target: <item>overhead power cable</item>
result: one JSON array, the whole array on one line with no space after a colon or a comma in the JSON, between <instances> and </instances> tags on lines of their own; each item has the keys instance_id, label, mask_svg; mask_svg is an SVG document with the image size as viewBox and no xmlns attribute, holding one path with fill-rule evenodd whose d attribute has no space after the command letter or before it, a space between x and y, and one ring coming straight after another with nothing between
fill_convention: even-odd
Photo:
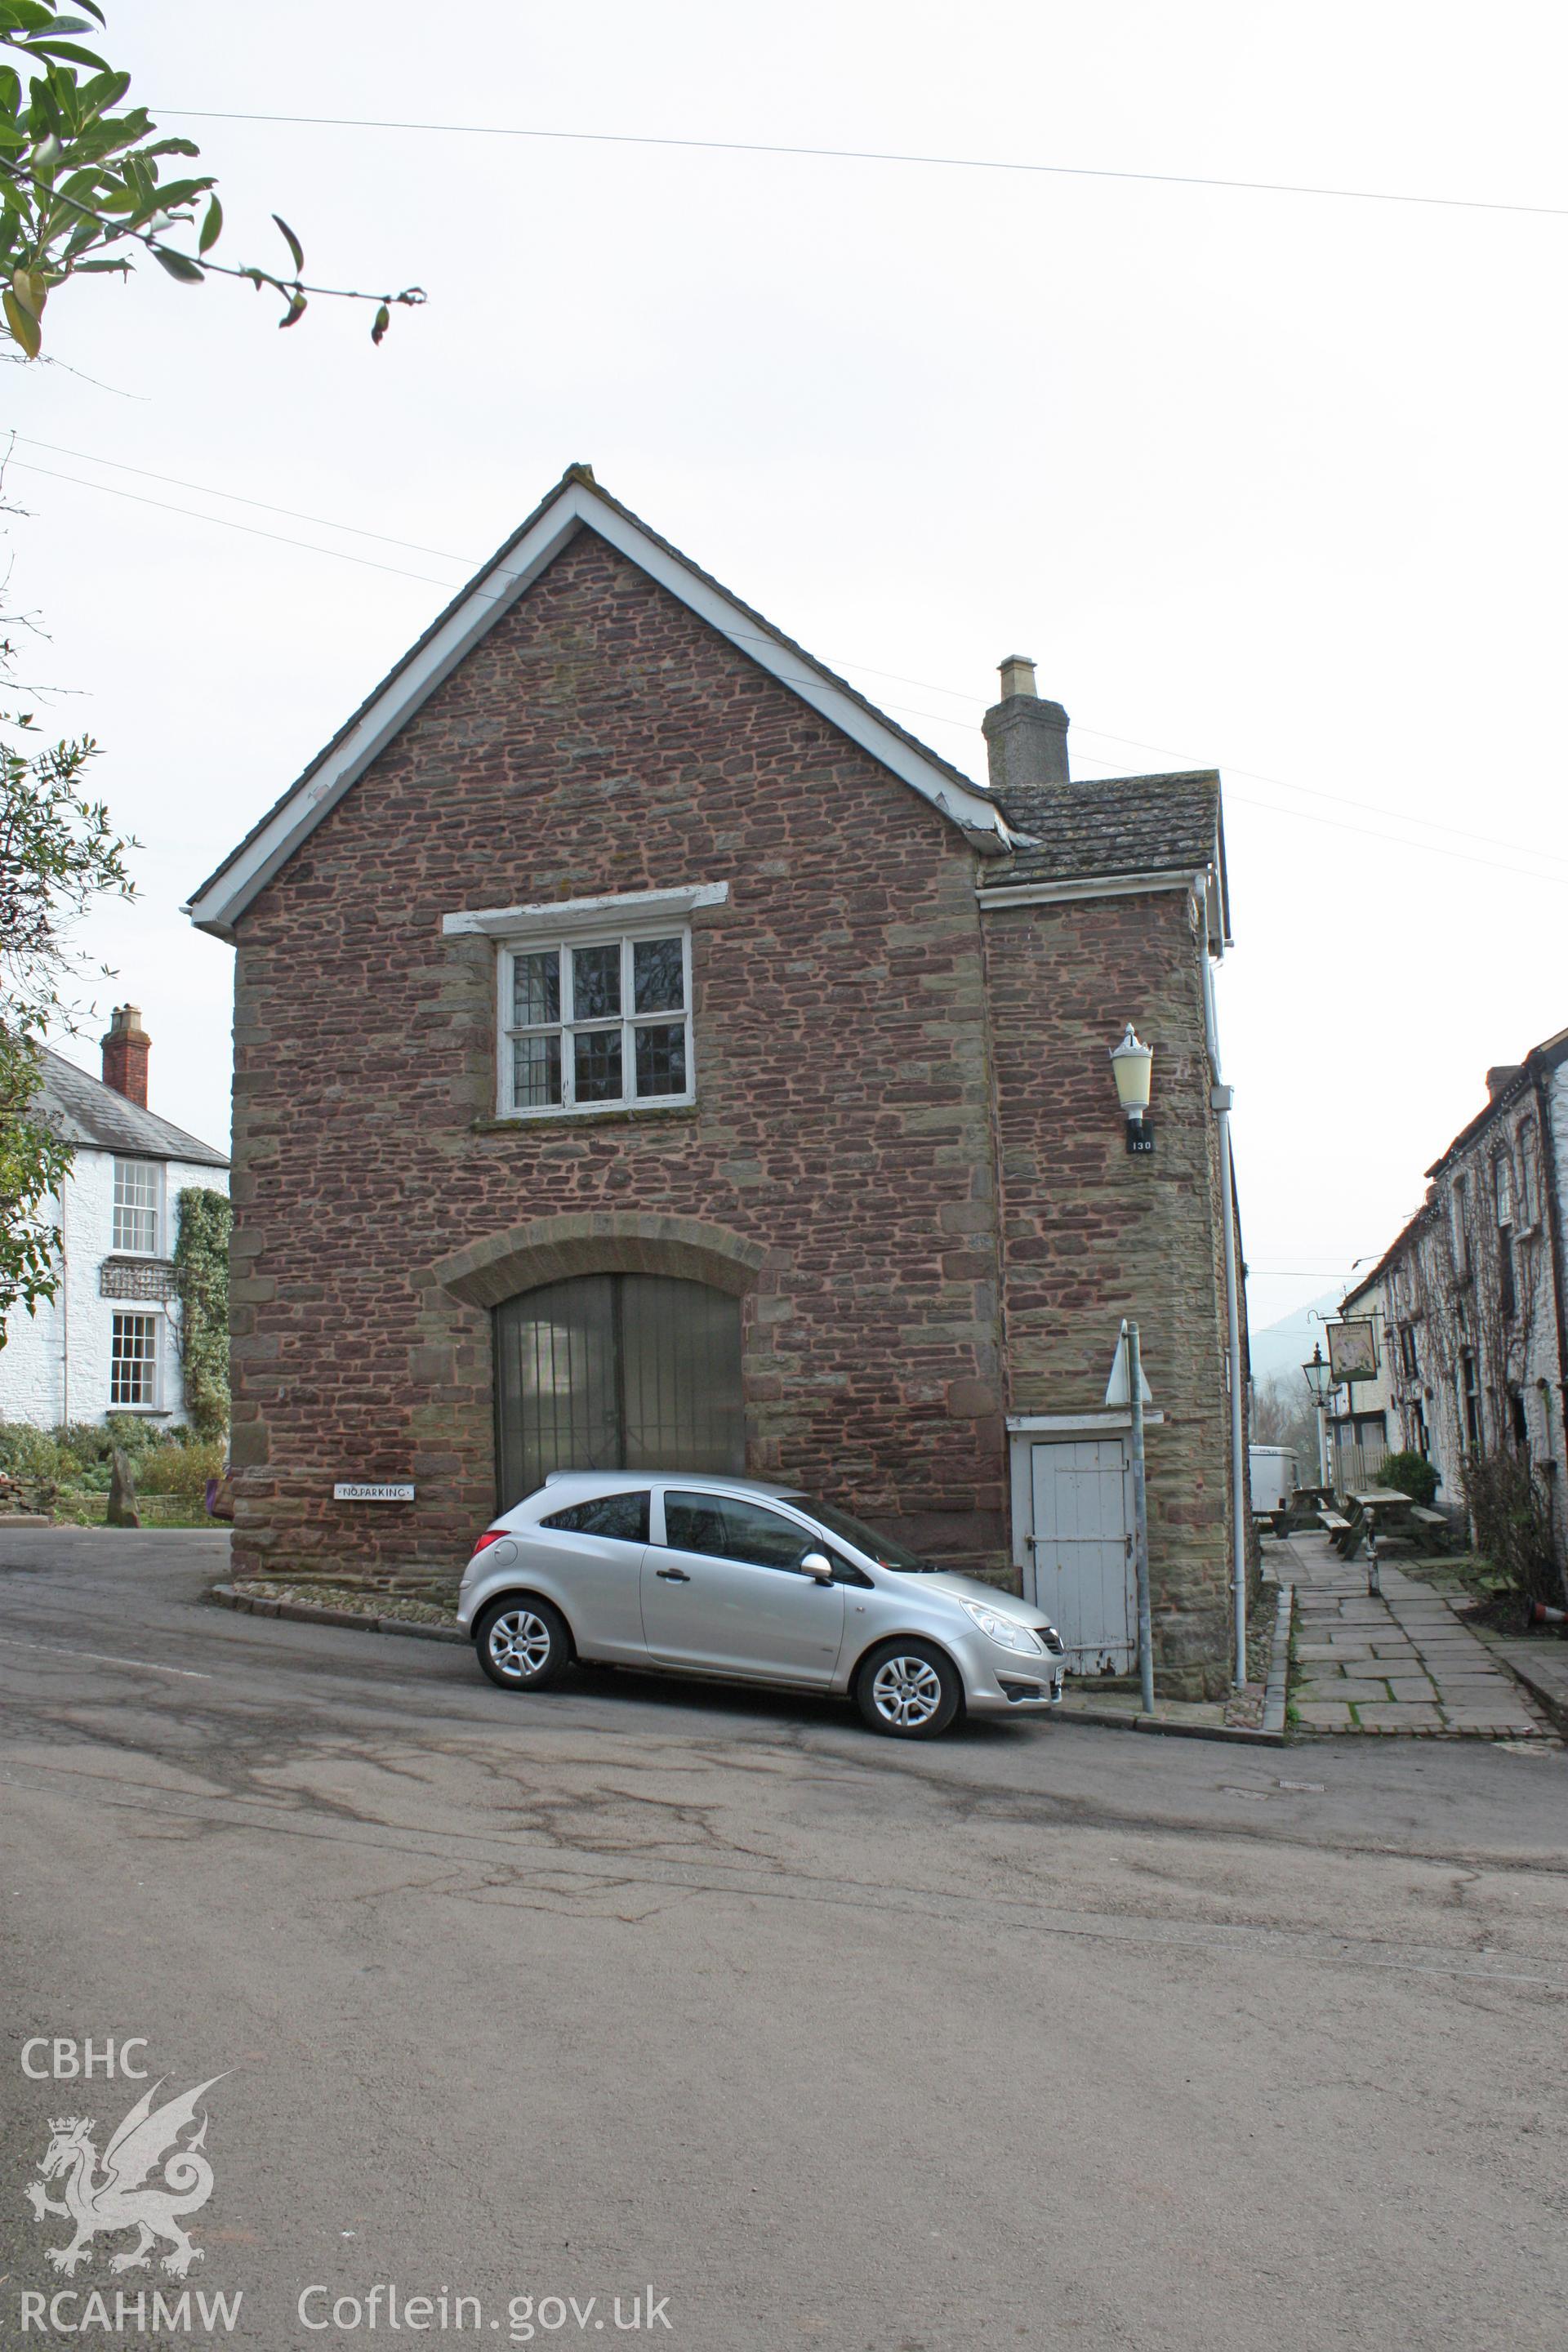
<instances>
[{"instance_id":1,"label":"overhead power cable","mask_svg":"<svg viewBox=\"0 0 1568 2352\"><path fill-rule=\"evenodd\" d=\"M36 474L197 520L206 522L300 550L450 590L451 583L339 550L318 547L293 538L227 518L205 515L143 494L89 480L14 458L9 465L22 471Z\"/></svg>"},{"instance_id":2,"label":"overhead power cable","mask_svg":"<svg viewBox=\"0 0 1568 2352\"><path fill-rule=\"evenodd\" d=\"M483 559L374 531L278 504L100 457L17 432L11 437L20 444L183 489L394 547L428 555L475 571ZM1486 846L1505 849L1535 862L1543 854L1539 844L1528 845L1366 801L1354 796L1329 792L1326 788L1306 786L1265 772L1253 771L1233 762L1225 762L1226 774L1244 776L1306 797L1321 799L1362 814L1379 815ZM1079 723L1076 737L1151 752L1176 761L1184 768L1201 768L1212 762L1161 744L1098 730ZM860 661L840 657L847 667L970 704L976 710L984 709L984 698L969 689L958 689L899 673L889 673ZM972 735L975 721L892 704L934 723L960 728ZM404 572L395 567L384 567L400 576L445 585L429 575ZM59 475L54 478L75 482L83 487L110 487L80 483L79 478ZM341 551L330 549L313 549L331 557ZM196 516L200 520L222 523L223 518ZM190 510L168 506L164 510L181 514ZM305 546L305 542L282 539L280 543ZM1116 763L1099 761L1095 763L1113 770ZM16 460L25 470L26 461Z\"/></svg>"},{"instance_id":3,"label":"overhead power cable","mask_svg":"<svg viewBox=\"0 0 1568 2352\"><path fill-rule=\"evenodd\" d=\"M1419 850L1521 877L1568 887L1568 876L1542 871L1541 857L1552 858L1555 854L1419 817L1222 762L1226 776L1244 776L1305 796L1327 800L1358 812L1386 815L1400 823L1447 832L1469 841L1531 859L1528 865L1519 866L1409 835L1394 834L1305 809L1288 806L1227 787L1231 803L1296 821L1331 827L1357 837ZM5 462L13 467L195 520L439 589L449 597L462 584L336 548L325 547L227 517L207 514L138 492L91 480L15 457ZM469 570L477 568L479 559L392 537L252 498L66 448L18 434L12 436L17 442L151 480L354 536L426 554ZM882 677L981 706L981 698L965 691L875 669L872 666L839 656L841 667L872 677ZM1189 767L1213 765L1166 747L1079 728L1079 734L1102 742L1127 744ZM972 739L974 722L884 698L882 707L929 724L952 728ZM1105 770L1108 776L1121 772L1117 763L1086 753L1091 763Z\"/></svg>"},{"instance_id":4,"label":"overhead power cable","mask_svg":"<svg viewBox=\"0 0 1568 2352\"><path fill-rule=\"evenodd\" d=\"M1027 160L835 147L809 143L689 138L647 133L550 129L534 126L426 122L391 119L306 117L292 114L158 107L159 119L208 121L597 144L897 165L900 166L1100 180L1366 203L1545 217L1568 217L1568 206L1314 184L1279 183L1195 173L1161 173L1115 167L1078 165Z\"/></svg>"}]
</instances>

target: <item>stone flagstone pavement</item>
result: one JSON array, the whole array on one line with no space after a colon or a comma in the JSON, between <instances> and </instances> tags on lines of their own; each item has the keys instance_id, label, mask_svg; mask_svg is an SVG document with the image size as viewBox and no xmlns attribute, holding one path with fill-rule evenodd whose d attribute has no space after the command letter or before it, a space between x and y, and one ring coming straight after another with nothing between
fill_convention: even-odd
<instances>
[{"instance_id":1,"label":"stone flagstone pavement","mask_svg":"<svg viewBox=\"0 0 1568 2352\"><path fill-rule=\"evenodd\" d=\"M1297 1718L1303 1729L1481 1737L1555 1737L1552 1727L1528 1696L1441 1597L1384 1556L1380 1562L1381 1600L1368 1597L1364 1559L1341 1559L1325 1535L1300 1534L1269 1548L1270 1565L1297 1589L1299 1678L1292 1693Z\"/></svg>"}]
</instances>

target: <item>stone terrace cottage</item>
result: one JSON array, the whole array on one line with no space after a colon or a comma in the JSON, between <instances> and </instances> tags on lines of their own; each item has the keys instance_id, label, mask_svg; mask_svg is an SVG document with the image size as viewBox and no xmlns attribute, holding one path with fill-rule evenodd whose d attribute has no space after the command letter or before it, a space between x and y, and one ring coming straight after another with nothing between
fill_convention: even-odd
<instances>
[{"instance_id":1,"label":"stone terrace cottage","mask_svg":"<svg viewBox=\"0 0 1568 2352\"><path fill-rule=\"evenodd\" d=\"M1080 1671L1128 1671L1134 1661L1126 1411L1105 1402L1121 1317L1139 1317L1150 1387L1148 1505L1160 1685L1195 1697L1228 1685L1243 1381L1226 1111L1215 1041L1211 971L1229 932L1218 776L1210 772L1084 783L1068 778L1066 711L1037 696L1032 664L1011 660L985 728L991 783L978 788L692 563L574 466L191 901L194 921L237 949L232 1349L237 1570L414 1591L449 1587L481 1526L558 1466L707 1468L789 1478L958 1563L1033 1592L1058 1617ZM1130 1022L1152 1049L1152 1150L1131 1153L1108 1055ZM336 1496L355 1481L410 1489L396 1502Z\"/></svg>"}]
</instances>

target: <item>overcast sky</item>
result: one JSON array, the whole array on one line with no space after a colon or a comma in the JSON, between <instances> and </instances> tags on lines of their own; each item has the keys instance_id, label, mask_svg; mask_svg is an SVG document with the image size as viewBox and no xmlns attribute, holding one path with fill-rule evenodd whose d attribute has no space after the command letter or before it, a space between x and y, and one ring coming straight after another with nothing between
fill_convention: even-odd
<instances>
[{"instance_id":1,"label":"overcast sky","mask_svg":"<svg viewBox=\"0 0 1568 2352\"><path fill-rule=\"evenodd\" d=\"M1568 206L1561 134L1568 18L1547 5L1323 5L1309 12L1197 1L797 1L789 10L695 0L475 0L439 23L405 0L273 0L266 11L110 0L110 53L165 126L199 137L229 221L217 258L274 260L279 210L331 283L425 285L432 299L373 352L364 315L325 303L280 336L273 299L234 287L81 280L49 309L47 349L71 368L10 370L12 596L50 629L33 672L71 689L53 709L105 744L98 784L142 841L139 906L95 920L85 944L119 969L98 1000L140 1002L153 1039L153 1107L208 1139L227 1138L231 957L177 908L463 580L573 460L954 761L984 774L979 723L1003 656L1023 651L1071 714L1077 774L1214 763L1223 770L1236 934L1220 1002L1256 1321L1268 1322L1381 1250L1423 1195L1423 1170L1481 1102L1483 1070L1568 1023L1563 774L1564 217L917 165L423 132L175 120L174 109L331 115L895 151ZM95 1069L97 1030L66 1049Z\"/></svg>"}]
</instances>

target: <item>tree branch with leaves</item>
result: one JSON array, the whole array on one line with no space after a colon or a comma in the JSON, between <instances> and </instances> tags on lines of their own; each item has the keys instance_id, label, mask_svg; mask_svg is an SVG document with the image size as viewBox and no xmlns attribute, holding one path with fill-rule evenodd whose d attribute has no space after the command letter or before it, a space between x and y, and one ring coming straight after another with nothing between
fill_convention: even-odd
<instances>
[{"instance_id":1,"label":"tree branch with leaves","mask_svg":"<svg viewBox=\"0 0 1568 2352\"><path fill-rule=\"evenodd\" d=\"M70 991L87 967L70 941L71 927L105 894L129 898L135 895L126 859L135 842L116 833L105 805L81 789L97 748L88 736L31 751L32 715L0 716L19 740L0 740L0 1323L18 1301L29 1307L56 1295L60 1278L58 1231L48 1210L71 1166L72 1149L37 1108L43 1075L40 1038L50 1026L73 1028L79 1014ZM11 659L10 642L0 640L0 667Z\"/></svg>"},{"instance_id":2,"label":"tree branch with leaves","mask_svg":"<svg viewBox=\"0 0 1568 2352\"><path fill-rule=\"evenodd\" d=\"M0 44L37 68L26 86L15 67L0 66L0 297L5 333L29 360L40 355L46 303L73 277L100 273L131 274L136 265L126 246L142 247L178 283L196 285L216 275L273 289L287 304L279 327L295 326L314 297L374 305L371 341L381 343L395 307L416 308L427 299L418 286L381 293L307 282L301 241L278 214L272 215L288 249L291 270L219 263L211 257L224 225L213 176L163 178L163 168L171 158L197 158L201 150L186 137L161 137L144 107L118 111L132 79L74 37L106 22L94 0L77 0L85 15L66 13L48 0L0 0ZM194 229L194 250L169 239L175 227Z\"/></svg>"}]
</instances>

